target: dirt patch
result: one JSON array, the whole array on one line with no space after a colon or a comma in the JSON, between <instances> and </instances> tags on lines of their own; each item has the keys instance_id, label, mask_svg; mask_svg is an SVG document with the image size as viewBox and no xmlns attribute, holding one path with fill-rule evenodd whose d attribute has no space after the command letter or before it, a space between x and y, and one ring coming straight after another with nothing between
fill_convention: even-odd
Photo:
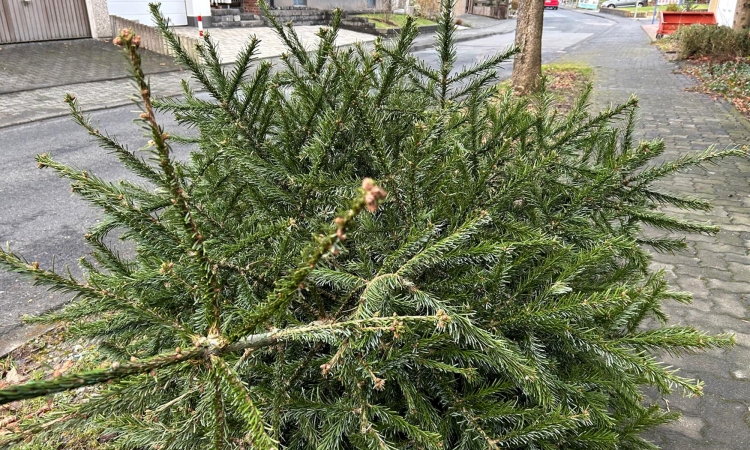
<instances>
[{"instance_id":1,"label":"dirt patch","mask_svg":"<svg viewBox=\"0 0 750 450\"><path fill-rule=\"evenodd\" d=\"M544 73L547 78L547 87L549 91L555 99L555 107L563 114L569 112L575 101L591 82L591 70L585 67L559 66L552 65L545 67Z\"/></svg>"},{"instance_id":2,"label":"dirt patch","mask_svg":"<svg viewBox=\"0 0 750 450\"><path fill-rule=\"evenodd\" d=\"M67 374L92 369L107 363L97 351L92 343L68 338L66 326L57 326L45 334L30 341L13 351L0 361L0 389L34 380L47 380ZM4 439L21 430L24 424L42 421L58 407L81 401L95 388L85 388L24 401L16 401L0 406L0 446ZM58 443L49 442L49 448L63 448L73 450L99 448L98 438L81 435L61 435Z\"/></svg>"}]
</instances>

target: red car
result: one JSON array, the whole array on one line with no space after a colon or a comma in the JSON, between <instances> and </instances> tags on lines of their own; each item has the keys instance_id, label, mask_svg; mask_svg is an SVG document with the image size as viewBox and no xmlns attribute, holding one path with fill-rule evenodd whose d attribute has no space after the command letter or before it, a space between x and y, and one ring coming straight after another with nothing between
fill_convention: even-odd
<instances>
[{"instance_id":1,"label":"red car","mask_svg":"<svg viewBox=\"0 0 750 450\"><path fill-rule=\"evenodd\" d=\"M549 8L550 9L557 10L559 6L559 0L544 0L544 7L545 9Z\"/></svg>"}]
</instances>

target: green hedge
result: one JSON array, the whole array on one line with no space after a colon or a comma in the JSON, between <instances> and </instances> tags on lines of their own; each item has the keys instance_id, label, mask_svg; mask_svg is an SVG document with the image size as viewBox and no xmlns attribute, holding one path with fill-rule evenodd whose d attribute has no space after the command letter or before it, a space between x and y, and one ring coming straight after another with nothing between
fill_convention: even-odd
<instances>
[{"instance_id":1,"label":"green hedge","mask_svg":"<svg viewBox=\"0 0 750 450\"><path fill-rule=\"evenodd\" d=\"M735 30L729 27L723 26L703 25L698 24L679 27L672 37L678 44L678 58L682 59L706 57L713 59L728 59L738 57L745 57L750 55L750 40L747 30Z\"/></svg>"}]
</instances>

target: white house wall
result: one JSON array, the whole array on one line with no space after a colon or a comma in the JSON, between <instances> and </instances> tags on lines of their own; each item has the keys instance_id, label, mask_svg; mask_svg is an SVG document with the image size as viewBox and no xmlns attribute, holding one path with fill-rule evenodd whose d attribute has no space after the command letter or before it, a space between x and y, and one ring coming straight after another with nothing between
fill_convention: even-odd
<instances>
[{"instance_id":1,"label":"white house wall","mask_svg":"<svg viewBox=\"0 0 750 450\"><path fill-rule=\"evenodd\" d=\"M733 23L736 5L736 0L718 0L716 8L714 12L718 24L731 27Z\"/></svg>"},{"instance_id":2,"label":"white house wall","mask_svg":"<svg viewBox=\"0 0 750 450\"><path fill-rule=\"evenodd\" d=\"M144 24L151 24L152 22L149 10L149 3L155 0L108 0L107 4L110 14L137 21ZM174 26L187 25L187 17L185 0L158 0L161 4L161 11L170 21Z\"/></svg>"},{"instance_id":3,"label":"white house wall","mask_svg":"<svg viewBox=\"0 0 750 450\"><path fill-rule=\"evenodd\" d=\"M211 6L210 8L211 0L185 0L187 16L189 17L204 16L211 16Z\"/></svg>"}]
</instances>

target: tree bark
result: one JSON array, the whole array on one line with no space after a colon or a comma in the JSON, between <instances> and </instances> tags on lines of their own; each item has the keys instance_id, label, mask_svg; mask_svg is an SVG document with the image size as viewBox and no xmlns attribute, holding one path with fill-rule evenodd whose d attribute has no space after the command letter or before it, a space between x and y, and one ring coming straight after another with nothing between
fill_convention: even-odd
<instances>
[{"instance_id":1,"label":"tree bark","mask_svg":"<svg viewBox=\"0 0 750 450\"><path fill-rule=\"evenodd\" d=\"M733 24L733 28L736 30L741 30L750 28L750 1L746 0L737 0L734 17Z\"/></svg>"},{"instance_id":2,"label":"tree bark","mask_svg":"<svg viewBox=\"0 0 750 450\"><path fill-rule=\"evenodd\" d=\"M543 0L528 0L520 2L516 28L515 46L522 50L515 56L512 77L512 85L515 92L520 95L530 94L539 90L541 83L541 53L544 5Z\"/></svg>"}]
</instances>

